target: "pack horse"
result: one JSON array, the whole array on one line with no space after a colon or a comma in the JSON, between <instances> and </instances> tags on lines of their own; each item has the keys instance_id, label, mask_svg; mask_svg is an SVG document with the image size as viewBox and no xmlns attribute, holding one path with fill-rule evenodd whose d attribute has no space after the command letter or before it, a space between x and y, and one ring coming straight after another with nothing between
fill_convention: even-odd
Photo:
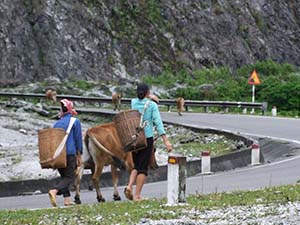
<instances>
[{"instance_id":1,"label":"pack horse","mask_svg":"<svg viewBox=\"0 0 300 225\"><path fill-rule=\"evenodd\" d=\"M117 187L118 183L117 165L121 161L129 173L133 169L133 164L131 152L127 152L123 151L123 147L120 140L114 123L107 123L105 124L99 125L91 128L87 130L84 137L84 141L85 147L83 153L83 162L77 174L75 184L76 192L75 197L75 201L77 204L81 204L80 195L80 184L84 168L92 166L93 168L92 181L94 185L96 191L97 197L98 202L104 202L105 200L100 190L99 180L103 170L104 166L111 165L111 170L114 190L113 197L114 200L121 200Z\"/></svg>"}]
</instances>

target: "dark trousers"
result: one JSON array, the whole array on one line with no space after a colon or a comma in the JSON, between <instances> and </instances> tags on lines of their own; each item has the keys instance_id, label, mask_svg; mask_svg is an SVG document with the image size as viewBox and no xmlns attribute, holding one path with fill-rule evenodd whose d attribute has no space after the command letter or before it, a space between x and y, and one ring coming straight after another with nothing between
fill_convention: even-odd
<instances>
[{"instance_id":1,"label":"dark trousers","mask_svg":"<svg viewBox=\"0 0 300 225\"><path fill-rule=\"evenodd\" d=\"M69 189L70 185L74 183L75 176L76 162L76 156L74 155L67 155L67 167L65 168L59 168L58 170L60 174L61 178L57 185L56 183L54 188L58 190L57 196L58 195L63 195L63 197L69 197L71 196L70 191Z\"/></svg>"},{"instance_id":2,"label":"dark trousers","mask_svg":"<svg viewBox=\"0 0 300 225\"><path fill-rule=\"evenodd\" d=\"M136 169L138 174L143 173L141 174L145 174L147 177L149 164L152 152L153 144L153 137L149 137L151 138L147 138L147 148L132 153L133 160L134 164L134 169Z\"/></svg>"}]
</instances>

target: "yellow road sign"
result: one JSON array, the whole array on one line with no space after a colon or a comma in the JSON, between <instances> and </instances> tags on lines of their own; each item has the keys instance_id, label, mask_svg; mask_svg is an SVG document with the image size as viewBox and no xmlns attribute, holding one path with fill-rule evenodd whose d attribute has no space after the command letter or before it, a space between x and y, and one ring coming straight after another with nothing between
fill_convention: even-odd
<instances>
[{"instance_id":1,"label":"yellow road sign","mask_svg":"<svg viewBox=\"0 0 300 225\"><path fill-rule=\"evenodd\" d=\"M259 85L261 82L259 79L258 75L256 71L257 70L253 70L252 74L251 75L248 80L248 84L253 85Z\"/></svg>"}]
</instances>

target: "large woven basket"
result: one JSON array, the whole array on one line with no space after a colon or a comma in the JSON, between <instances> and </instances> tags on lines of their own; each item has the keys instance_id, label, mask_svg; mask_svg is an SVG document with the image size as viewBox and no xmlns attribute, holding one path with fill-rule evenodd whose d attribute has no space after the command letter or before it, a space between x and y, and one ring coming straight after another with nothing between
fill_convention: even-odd
<instances>
[{"instance_id":1,"label":"large woven basket","mask_svg":"<svg viewBox=\"0 0 300 225\"><path fill-rule=\"evenodd\" d=\"M66 166L66 146L64 146L64 148L60 155L54 160L52 160L52 158L57 148L62 141L66 133L64 129L60 128L49 128L45 129L39 130L38 135L38 139L39 153L40 163L42 168L65 168Z\"/></svg>"},{"instance_id":2,"label":"large woven basket","mask_svg":"<svg viewBox=\"0 0 300 225\"><path fill-rule=\"evenodd\" d=\"M116 127L117 131L117 132L122 143L123 149L125 152L132 151L137 151L143 149L147 147L147 141L144 132L144 130L139 128L141 115L137 110L126 110L121 112L120 112L114 116L113 121Z\"/></svg>"}]
</instances>

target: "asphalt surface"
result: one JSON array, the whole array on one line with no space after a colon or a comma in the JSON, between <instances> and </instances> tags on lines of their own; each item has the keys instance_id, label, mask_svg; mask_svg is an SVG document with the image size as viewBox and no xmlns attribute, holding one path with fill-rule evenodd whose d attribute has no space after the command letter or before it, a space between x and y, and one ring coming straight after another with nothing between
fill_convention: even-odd
<instances>
[{"instance_id":1,"label":"asphalt surface","mask_svg":"<svg viewBox=\"0 0 300 225\"><path fill-rule=\"evenodd\" d=\"M218 114L190 113L186 113L181 117L180 117L173 113L162 113L163 120L174 123L190 125L199 127L204 128L213 128L219 130L221 129L230 131L251 136L264 137L271 137L275 139L281 139L285 140L298 141L300 144L300 119L275 117L247 115Z\"/></svg>"},{"instance_id":2,"label":"asphalt surface","mask_svg":"<svg viewBox=\"0 0 300 225\"><path fill-rule=\"evenodd\" d=\"M300 175L298 172L300 168L300 156L297 155L281 161L269 164L253 166L209 175L201 175L188 178L186 194L222 192L224 191L251 190L267 187L288 184L294 184L300 179ZM287 140L299 144L300 142L300 120L298 119L258 116L219 114L213 114L185 113L181 118L175 113L162 113L163 120L169 122L195 126L193 127L209 128L225 130L255 137L270 137L276 139ZM7 197L0 198L0 209L21 209L19 208L32 209L45 208L50 207L49 199L47 194L38 194L38 195ZM142 194L146 197L155 197L159 198L167 196L167 181L152 183L145 184ZM82 191L81 199L84 204L96 203L96 196L95 191ZM102 192L107 201L112 201L113 188L101 188ZM119 187L120 194L123 200L125 199L123 193L124 186ZM62 206L62 197L57 197L58 204Z\"/></svg>"}]
</instances>

